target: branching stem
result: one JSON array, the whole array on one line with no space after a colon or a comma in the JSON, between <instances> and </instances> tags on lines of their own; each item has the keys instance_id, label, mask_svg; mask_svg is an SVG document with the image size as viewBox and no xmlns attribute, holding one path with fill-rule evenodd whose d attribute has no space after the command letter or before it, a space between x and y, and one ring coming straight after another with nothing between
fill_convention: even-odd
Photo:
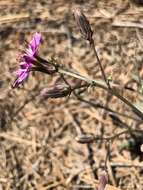
<instances>
[{"instance_id":1,"label":"branching stem","mask_svg":"<svg viewBox=\"0 0 143 190\"><path fill-rule=\"evenodd\" d=\"M119 99L131 108L136 115L138 115L143 121L143 113L128 100L117 92L117 90L116 90L110 86L110 87L109 89L103 81L100 81L87 78L86 77L79 74L75 72L67 70L68 69L60 68L60 66L58 72L72 77L79 79L84 81L92 86L98 87L108 92Z\"/></svg>"}]
</instances>

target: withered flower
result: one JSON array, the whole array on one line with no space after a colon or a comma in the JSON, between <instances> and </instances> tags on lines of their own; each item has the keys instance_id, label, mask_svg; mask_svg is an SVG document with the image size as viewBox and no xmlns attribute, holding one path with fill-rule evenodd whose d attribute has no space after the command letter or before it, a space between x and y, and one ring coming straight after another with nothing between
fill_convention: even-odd
<instances>
[{"instance_id":1,"label":"withered flower","mask_svg":"<svg viewBox=\"0 0 143 190\"><path fill-rule=\"evenodd\" d=\"M82 10L79 9L79 8L75 8L77 9L74 9L73 13L77 24L80 30L80 34L81 33L83 38L87 40L91 43L92 42L92 38L93 32L92 30L89 22L85 15L83 14Z\"/></svg>"}]
</instances>

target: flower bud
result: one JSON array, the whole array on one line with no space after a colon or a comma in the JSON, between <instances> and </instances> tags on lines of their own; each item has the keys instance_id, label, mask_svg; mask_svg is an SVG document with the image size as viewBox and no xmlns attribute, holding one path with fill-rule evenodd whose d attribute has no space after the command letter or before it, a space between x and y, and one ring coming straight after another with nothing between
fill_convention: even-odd
<instances>
[{"instance_id":1,"label":"flower bud","mask_svg":"<svg viewBox=\"0 0 143 190\"><path fill-rule=\"evenodd\" d=\"M82 35L82 37L90 42L92 41L93 30L92 32L90 24L88 20L81 10L77 8L76 8L73 12L76 22L80 30L80 32Z\"/></svg>"},{"instance_id":2,"label":"flower bud","mask_svg":"<svg viewBox=\"0 0 143 190\"><path fill-rule=\"evenodd\" d=\"M91 134L84 134L80 135L75 138L77 142L82 143L80 144L90 143L94 141L94 136Z\"/></svg>"},{"instance_id":3,"label":"flower bud","mask_svg":"<svg viewBox=\"0 0 143 190\"><path fill-rule=\"evenodd\" d=\"M70 87L69 87L66 85L56 84L58 85L53 85L49 87L42 90L41 92L41 96L42 96L46 98L57 98L66 97L64 96L70 95L71 91Z\"/></svg>"},{"instance_id":4,"label":"flower bud","mask_svg":"<svg viewBox=\"0 0 143 190\"><path fill-rule=\"evenodd\" d=\"M106 172L104 170L100 176L99 181L99 183L98 190L105 190L105 187L108 182L108 176Z\"/></svg>"}]
</instances>

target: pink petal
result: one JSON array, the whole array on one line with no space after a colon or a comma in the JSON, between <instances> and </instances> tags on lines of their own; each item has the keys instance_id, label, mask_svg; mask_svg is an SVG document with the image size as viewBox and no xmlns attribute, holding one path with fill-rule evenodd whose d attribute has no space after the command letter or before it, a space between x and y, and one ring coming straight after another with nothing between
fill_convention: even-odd
<instances>
[{"instance_id":1,"label":"pink petal","mask_svg":"<svg viewBox=\"0 0 143 190\"><path fill-rule=\"evenodd\" d=\"M24 71L26 72L21 73L20 77L19 75L19 80L17 81L21 82L27 78L28 74L28 72Z\"/></svg>"},{"instance_id":2,"label":"pink petal","mask_svg":"<svg viewBox=\"0 0 143 190\"><path fill-rule=\"evenodd\" d=\"M14 82L12 85L13 88L18 87L21 82L23 82L23 80L25 80L27 78L28 74L26 71L24 72L21 71L21 74L19 70L20 77L19 75L18 77Z\"/></svg>"},{"instance_id":3,"label":"pink petal","mask_svg":"<svg viewBox=\"0 0 143 190\"><path fill-rule=\"evenodd\" d=\"M20 66L27 65L27 63L23 61L24 62L20 62L19 66L20 64Z\"/></svg>"},{"instance_id":4,"label":"pink petal","mask_svg":"<svg viewBox=\"0 0 143 190\"><path fill-rule=\"evenodd\" d=\"M36 32L33 36L32 40L29 42L29 49L30 49L32 50L33 54L36 52L37 48L39 45L41 41L41 34ZM29 50L27 50L29 51L31 50ZM30 52L30 53L31 53L32 52Z\"/></svg>"},{"instance_id":5,"label":"pink petal","mask_svg":"<svg viewBox=\"0 0 143 190\"><path fill-rule=\"evenodd\" d=\"M22 74L23 73L27 71L24 69L20 69L14 72L14 74L18 77L20 77Z\"/></svg>"},{"instance_id":6,"label":"pink petal","mask_svg":"<svg viewBox=\"0 0 143 190\"><path fill-rule=\"evenodd\" d=\"M22 69L26 69L26 68L30 67L30 64L26 62L20 62L20 68Z\"/></svg>"}]
</instances>

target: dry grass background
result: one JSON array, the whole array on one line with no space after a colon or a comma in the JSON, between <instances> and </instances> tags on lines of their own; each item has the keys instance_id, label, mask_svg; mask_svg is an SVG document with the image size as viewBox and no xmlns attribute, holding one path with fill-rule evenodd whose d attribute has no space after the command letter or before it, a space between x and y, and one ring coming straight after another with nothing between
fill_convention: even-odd
<instances>
[{"instance_id":1,"label":"dry grass background","mask_svg":"<svg viewBox=\"0 0 143 190\"><path fill-rule=\"evenodd\" d=\"M28 40L33 32L38 31L42 33L43 37L43 42L39 51L40 55L46 58L53 56L62 64L76 69L82 74L96 79L101 77L100 72L93 55L89 48L88 44L80 37L72 13L72 9L77 6L81 6L89 19L94 31L94 37L99 56L104 66L106 73L112 76L114 82L121 84L128 84L139 92L140 86L135 80L138 76L143 77L142 55L143 51L143 6L138 6L127 0L100 0L95 2L94 0L87 1L81 0L32 0L28 1L24 0L0 0L0 190L42 190L55 189L59 190L68 189L76 190L83 189L94 189L98 182L97 180L103 168L107 152L107 143L103 141L96 141L92 144L94 161L94 168L97 176L94 180L88 159L88 151L87 144L81 144L76 141L77 133L77 128L81 127L86 133L92 133L95 135L101 135L101 131L104 132L104 136L109 136L117 133L123 131L126 125L133 128L143 129L143 124L137 125L133 119L119 115L117 116L122 122L117 121L111 117L109 112L104 120L102 116L103 111L96 106L91 106L85 102L79 101L72 94L70 98L52 99L41 101L38 95L41 88L48 86L52 79L48 76L37 73L30 76L28 81L19 89L11 90L11 84L14 79L12 72L17 68L18 64L17 60L19 49L23 48L24 40ZM140 151L141 141L130 149L126 145L132 137L128 134L125 134L110 143L110 157L107 162L107 166L110 184L124 190L143 190L143 169L142 152ZM106 101L106 93L98 89L94 89L83 94L84 99L97 104L105 105ZM108 106L110 108L124 114L136 117L127 107L115 98L112 97ZM142 94L136 92L126 91L121 93L133 102L142 102ZM108 186L107 189L111 190L114 188Z\"/></svg>"}]
</instances>

